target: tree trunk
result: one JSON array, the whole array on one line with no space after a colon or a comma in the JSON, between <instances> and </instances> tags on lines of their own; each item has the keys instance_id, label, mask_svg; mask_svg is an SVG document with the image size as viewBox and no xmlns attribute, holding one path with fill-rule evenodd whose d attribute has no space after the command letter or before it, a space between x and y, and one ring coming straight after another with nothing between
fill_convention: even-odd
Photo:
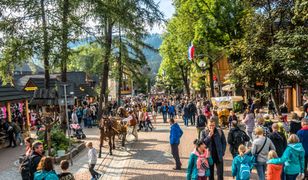
<instances>
[{"instance_id":1,"label":"tree trunk","mask_svg":"<svg viewBox=\"0 0 308 180\"><path fill-rule=\"evenodd\" d=\"M50 82L49 65L49 47L48 34L47 29L46 18L44 4L44 0L42 0L40 1L41 9L42 26L43 36L43 58L45 73L45 78L44 85L45 89L49 89L50 87Z\"/></svg>"},{"instance_id":2,"label":"tree trunk","mask_svg":"<svg viewBox=\"0 0 308 180\"><path fill-rule=\"evenodd\" d=\"M214 88L213 73L213 63L211 59L209 57L209 77L210 75L209 79L210 77L210 83L211 93L211 97L215 97Z\"/></svg>"},{"instance_id":3,"label":"tree trunk","mask_svg":"<svg viewBox=\"0 0 308 180\"><path fill-rule=\"evenodd\" d=\"M187 66L184 70L184 66L180 66L182 65L178 66L180 67L182 79L184 84L185 89L187 93L187 96L190 97L190 90L188 80L188 70Z\"/></svg>"},{"instance_id":4,"label":"tree trunk","mask_svg":"<svg viewBox=\"0 0 308 180\"><path fill-rule=\"evenodd\" d=\"M123 71L122 62L122 47L121 34L121 30L119 26L119 50L118 65L118 82L117 97L117 102L118 106L120 106L121 98L121 88L123 76L122 75Z\"/></svg>"},{"instance_id":5,"label":"tree trunk","mask_svg":"<svg viewBox=\"0 0 308 180\"><path fill-rule=\"evenodd\" d=\"M51 156L51 127L48 127L47 132L47 142L48 152L48 156Z\"/></svg>"},{"instance_id":6,"label":"tree trunk","mask_svg":"<svg viewBox=\"0 0 308 180\"><path fill-rule=\"evenodd\" d=\"M274 90L271 90L270 93L272 101L274 105L276 111L278 115L281 115L281 112L278 105L278 101L274 93Z\"/></svg>"},{"instance_id":7,"label":"tree trunk","mask_svg":"<svg viewBox=\"0 0 308 180\"><path fill-rule=\"evenodd\" d=\"M106 106L108 102L108 96L107 92L108 86L109 65L109 61L111 54L112 37L112 33L113 25L107 18L106 25L104 34L105 36L105 43L102 45L105 46L105 52L103 58L103 69L101 81L101 88L99 104L99 110L98 112L99 120L102 116L102 112L104 105Z\"/></svg>"},{"instance_id":8,"label":"tree trunk","mask_svg":"<svg viewBox=\"0 0 308 180\"><path fill-rule=\"evenodd\" d=\"M62 21L62 43L61 68L61 80L62 82L66 82L67 80L67 68L68 50L68 46L67 48L68 40L68 24L69 6L69 0L64 0L63 3Z\"/></svg>"}]
</instances>

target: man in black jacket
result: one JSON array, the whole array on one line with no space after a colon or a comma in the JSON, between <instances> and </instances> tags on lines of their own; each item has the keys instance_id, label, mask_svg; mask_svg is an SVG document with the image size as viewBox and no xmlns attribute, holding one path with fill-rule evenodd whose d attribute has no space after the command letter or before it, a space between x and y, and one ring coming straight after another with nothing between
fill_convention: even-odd
<instances>
[{"instance_id":1,"label":"man in black jacket","mask_svg":"<svg viewBox=\"0 0 308 180\"><path fill-rule=\"evenodd\" d=\"M275 146L278 157L282 157L283 153L285 150L287 146L287 142L286 138L284 134L278 132L279 127L277 123L274 123L272 126L272 128L273 132L269 134L268 138L269 137L270 138L274 145Z\"/></svg>"},{"instance_id":2,"label":"man in black jacket","mask_svg":"<svg viewBox=\"0 0 308 180\"><path fill-rule=\"evenodd\" d=\"M34 174L37 170L38 165L40 161L43 156L44 148L43 149L43 144L40 142L35 142L33 145L33 151L30 157L30 162L31 160L30 167L30 179L33 180L34 178Z\"/></svg>"},{"instance_id":3,"label":"man in black jacket","mask_svg":"<svg viewBox=\"0 0 308 180\"><path fill-rule=\"evenodd\" d=\"M197 110L196 106L192 100L188 105L189 111L189 118L192 126L195 125L195 115L197 114Z\"/></svg>"},{"instance_id":4,"label":"man in black jacket","mask_svg":"<svg viewBox=\"0 0 308 180\"><path fill-rule=\"evenodd\" d=\"M217 173L217 178L218 180L222 180L224 179L223 174L224 170L223 163L223 158L225 154L226 146L226 141L225 136L223 132L220 128L216 128L216 126L215 121L211 120L208 123L208 128L202 131L202 135L201 140L205 143L207 147L209 147L214 164L210 166L210 176L209 180L214 180L214 165L216 165Z\"/></svg>"},{"instance_id":5,"label":"man in black jacket","mask_svg":"<svg viewBox=\"0 0 308 180\"><path fill-rule=\"evenodd\" d=\"M241 130L238 126L238 122L234 120L234 121L231 122L232 126L232 127L229 132L228 137L228 142L230 150L231 155L232 153L233 159L237 154L238 156L238 148L241 144L246 145L244 144L250 140L250 139L248 135L247 135L245 131Z\"/></svg>"}]
</instances>

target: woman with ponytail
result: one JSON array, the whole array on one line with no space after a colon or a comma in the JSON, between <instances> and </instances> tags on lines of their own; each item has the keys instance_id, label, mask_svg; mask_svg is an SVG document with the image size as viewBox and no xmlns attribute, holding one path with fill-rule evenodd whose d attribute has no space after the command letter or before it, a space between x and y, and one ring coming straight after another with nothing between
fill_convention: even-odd
<instances>
[{"instance_id":1,"label":"woman with ponytail","mask_svg":"<svg viewBox=\"0 0 308 180\"><path fill-rule=\"evenodd\" d=\"M194 142L196 148L195 149L191 154L190 157L188 164L187 173L187 180L207 180L207 179L210 175L210 165L214 164L213 163L213 161L207 148L205 144L200 140L196 139Z\"/></svg>"},{"instance_id":2,"label":"woman with ponytail","mask_svg":"<svg viewBox=\"0 0 308 180\"><path fill-rule=\"evenodd\" d=\"M249 180L251 175L251 170L253 166L253 158L247 154L246 153L247 149L246 146L242 145L240 145L238 149L238 151L239 155L238 155L233 159L232 166L232 176L237 178L235 179L237 180Z\"/></svg>"}]
</instances>

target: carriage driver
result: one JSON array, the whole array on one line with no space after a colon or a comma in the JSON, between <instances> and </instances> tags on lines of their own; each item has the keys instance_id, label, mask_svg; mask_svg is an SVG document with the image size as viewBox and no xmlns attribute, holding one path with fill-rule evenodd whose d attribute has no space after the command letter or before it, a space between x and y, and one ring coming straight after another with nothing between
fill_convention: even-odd
<instances>
[{"instance_id":1,"label":"carriage driver","mask_svg":"<svg viewBox=\"0 0 308 180\"><path fill-rule=\"evenodd\" d=\"M128 114L128 117L123 119L122 118L122 123L128 124L128 126L133 127L132 133L135 138L135 140L138 140L137 127L136 129L137 122L136 117L135 117L133 112L131 109Z\"/></svg>"}]
</instances>

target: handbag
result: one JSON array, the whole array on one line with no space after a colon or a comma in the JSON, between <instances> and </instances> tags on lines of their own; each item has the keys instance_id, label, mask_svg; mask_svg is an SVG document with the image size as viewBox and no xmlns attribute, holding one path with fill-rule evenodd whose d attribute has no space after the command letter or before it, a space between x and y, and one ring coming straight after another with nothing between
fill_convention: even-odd
<instances>
[{"instance_id":1,"label":"handbag","mask_svg":"<svg viewBox=\"0 0 308 180\"><path fill-rule=\"evenodd\" d=\"M253 163L254 165L257 164L257 160L258 156L263 149L267 141L267 137L265 137L265 140L260 150L253 155Z\"/></svg>"}]
</instances>

